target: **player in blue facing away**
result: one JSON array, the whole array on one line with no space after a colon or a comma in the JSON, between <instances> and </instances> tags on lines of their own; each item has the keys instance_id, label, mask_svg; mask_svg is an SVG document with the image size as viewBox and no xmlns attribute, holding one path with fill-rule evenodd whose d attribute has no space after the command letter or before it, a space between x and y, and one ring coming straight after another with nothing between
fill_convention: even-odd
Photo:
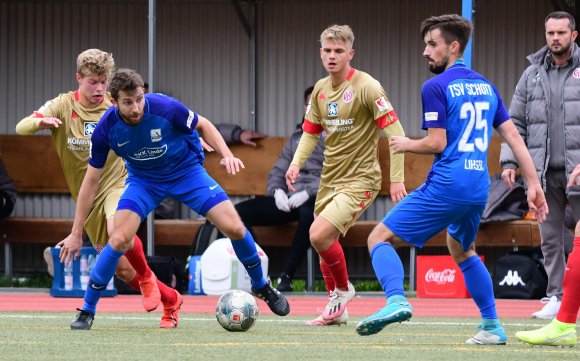
<instances>
[{"instance_id":1,"label":"player in blue facing away","mask_svg":"<svg viewBox=\"0 0 580 361\"><path fill-rule=\"evenodd\" d=\"M528 185L527 199L531 212L540 222L544 219L548 209L532 160L496 89L481 75L467 68L463 61L463 52L468 42L472 28L471 23L459 15L443 15L429 18L422 23L421 32L426 45L423 55L428 59L430 71L438 75L427 81L422 87L423 127L429 132L425 138L414 140L404 137L392 137L392 145L397 153L408 152L434 155L434 161L426 180L418 189L407 196L391 210L369 235L368 245L374 270L387 298L387 305L376 313L362 320L356 330L361 335L371 335L379 332L390 323L411 319L413 309L405 297L403 286L404 269L400 259L390 242L398 238L420 248L433 236L448 226L447 243L449 251L461 269L469 292L480 310L482 321L479 327L481 331L465 342L469 344L505 344L507 338L497 316L490 274L475 251L474 242L488 194L490 183L487 167L487 152L493 126L514 151Z\"/></svg>"},{"instance_id":2,"label":"player in blue facing away","mask_svg":"<svg viewBox=\"0 0 580 361\"><path fill-rule=\"evenodd\" d=\"M203 133L205 141L223 157L220 163L231 174L236 174L244 164L233 155L213 124L175 99L159 94L144 94L142 77L131 69L119 69L109 83L114 105L103 116L93 134L88 168L81 187L74 220L75 224L84 224L99 185L99 180L110 150L125 160L128 176L114 219L115 226L107 245L103 250L90 276L90 282L84 297L84 305L73 323L92 324L100 294L112 277L120 257L133 246L133 237L143 219L166 197L171 197L186 204L199 214L206 217L231 239L234 251L250 275L253 293L265 301L273 312L284 317L290 310L287 300L265 280L253 238L241 221L232 203L222 188L206 172L202 165L204 157L196 129Z\"/></svg>"}]
</instances>

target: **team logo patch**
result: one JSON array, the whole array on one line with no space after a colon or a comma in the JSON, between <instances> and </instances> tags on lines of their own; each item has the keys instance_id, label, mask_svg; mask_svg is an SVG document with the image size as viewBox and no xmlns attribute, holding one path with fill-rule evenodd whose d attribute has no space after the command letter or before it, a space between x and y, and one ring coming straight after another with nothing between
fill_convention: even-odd
<instances>
[{"instance_id":1,"label":"team logo patch","mask_svg":"<svg viewBox=\"0 0 580 361\"><path fill-rule=\"evenodd\" d=\"M328 104L328 116L330 117L334 117L338 116L338 103L336 102L332 102Z\"/></svg>"},{"instance_id":2,"label":"team logo patch","mask_svg":"<svg viewBox=\"0 0 580 361\"><path fill-rule=\"evenodd\" d=\"M161 129L151 129L150 133L151 135L151 141L153 142L157 142L161 141L162 138Z\"/></svg>"},{"instance_id":3,"label":"team logo patch","mask_svg":"<svg viewBox=\"0 0 580 361\"><path fill-rule=\"evenodd\" d=\"M375 101L375 103L380 112L381 111L382 112L387 110L390 108L390 104L389 103L384 96L379 98Z\"/></svg>"},{"instance_id":4,"label":"team logo patch","mask_svg":"<svg viewBox=\"0 0 580 361\"><path fill-rule=\"evenodd\" d=\"M348 89L343 93L343 97L342 98L345 103L349 103L353 100L354 96L351 90L349 89Z\"/></svg>"},{"instance_id":5,"label":"team logo patch","mask_svg":"<svg viewBox=\"0 0 580 361\"><path fill-rule=\"evenodd\" d=\"M424 114L425 120L426 122L431 121L437 121L438 119L438 112L425 112Z\"/></svg>"},{"instance_id":6,"label":"team logo patch","mask_svg":"<svg viewBox=\"0 0 580 361\"><path fill-rule=\"evenodd\" d=\"M84 125L84 135L89 137L92 136L93 133L97 125L97 122L85 122Z\"/></svg>"},{"instance_id":7,"label":"team logo patch","mask_svg":"<svg viewBox=\"0 0 580 361\"><path fill-rule=\"evenodd\" d=\"M573 72L572 75L575 79L580 79L580 68L576 68Z\"/></svg>"}]
</instances>

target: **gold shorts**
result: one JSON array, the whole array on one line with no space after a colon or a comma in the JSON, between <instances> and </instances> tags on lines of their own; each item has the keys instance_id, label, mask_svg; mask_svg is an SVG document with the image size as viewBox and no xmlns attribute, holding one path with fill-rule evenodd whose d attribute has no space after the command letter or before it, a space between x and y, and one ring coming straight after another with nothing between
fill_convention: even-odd
<instances>
[{"instance_id":1,"label":"gold shorts","mask_svg":"<svg viewBox=\"0 0 580 361\"><path fill-rule=\"evenodd\" d=\"M380 190L363 190L359 188L347 187L339 187L337 188L320 185L317 195L315 206L315 214L324 218L334 225L339 232L344 236L348 230L356 221L374 200L377 196Z\"/></svg>"},{"instance_id":2,"label":"gold shorts","mask_svg":"<svg viewBox=\"0 0 580 361\"><path fill-rule=\"evenodd\" d=\"M109 237L107 230L107 220L112 218L115 214L120 198L124 191L124 187L117 187L110 191L106 196L101 199L96 200L90 213L85 223L84 227L93 247L100 251L107 244Z\"/></svg>"}]
</instances>

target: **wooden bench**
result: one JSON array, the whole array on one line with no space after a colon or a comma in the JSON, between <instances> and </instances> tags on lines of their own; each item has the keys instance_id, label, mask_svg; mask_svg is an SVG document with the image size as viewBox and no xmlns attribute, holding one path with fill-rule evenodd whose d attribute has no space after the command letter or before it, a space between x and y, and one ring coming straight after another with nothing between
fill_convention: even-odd
<instances>
[{"instance_id":1,"label":"wooden bench","mask_svg":"<svg viewBox=\"0 0 580 361\"><path fill-rule=\"evenodd\" d=\"M51 137L47 136L35 136L23 137L15 135L0 135L0 148L4 162L20 193L41 194L65 194L69 193ZM228 175L224 169L220 167L217 154L207 154L205 166L210 174L221 184L229 195L236 196L265 195L268 173L281 152L287 140L286 138L270 137L260 140L257 148L239 145L232 146L233 153L245 162L246 169L234 176ZM11 276L11 244L42 244L51 245L67 236L72 226L72 218L37 218L11 217L0 221L0 241L5 245L5 275ZM481 225L476 241L479 246L502 247L506 246L523 247L532 247L540 245L540 237L536 223L532 221L519 220L508 222L493 222ZM189 246L203 221L179 219L180 220L155 220L154 225L155 246ZM291 223L273 227L254 227L260 246L286 247L291 245L295 224ZM423 182L432 163L432 156L407 154L405 164L406 186L408 191L415 189ZM366 247L366 238L378 221L358 221L355 225L341 241L345 247ZM389 195L389 168L387 144L386 139L381 139L379 152L383 177L380 195ZM498 163L500 144L499 138L493 137L491 143L488 164L491 175L501 170ZM440 232L426 246L445 246L445 232ZM408 246L404 243L399 246Z\"/></svg>"}]
</instances>

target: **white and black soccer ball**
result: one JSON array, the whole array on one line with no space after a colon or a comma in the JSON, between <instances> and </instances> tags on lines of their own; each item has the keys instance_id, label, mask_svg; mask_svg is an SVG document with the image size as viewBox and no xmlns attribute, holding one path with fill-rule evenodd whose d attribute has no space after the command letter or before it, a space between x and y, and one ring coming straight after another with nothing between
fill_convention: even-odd
<instances>
[{"instance_id":1,"label":"white and black soccer ball","mask_svg":"<svg viewBox=\"0 0 580 361\"><path fill-rule=\"evenodd\" d=\"M259 313L259 309L256 301L254 297L248 293L240 290L232 290L221 296L216 305L216 318L220 325L228 331L237 332L243 332L248 330L256 323Z\"/></svg>"}]
</instances>

